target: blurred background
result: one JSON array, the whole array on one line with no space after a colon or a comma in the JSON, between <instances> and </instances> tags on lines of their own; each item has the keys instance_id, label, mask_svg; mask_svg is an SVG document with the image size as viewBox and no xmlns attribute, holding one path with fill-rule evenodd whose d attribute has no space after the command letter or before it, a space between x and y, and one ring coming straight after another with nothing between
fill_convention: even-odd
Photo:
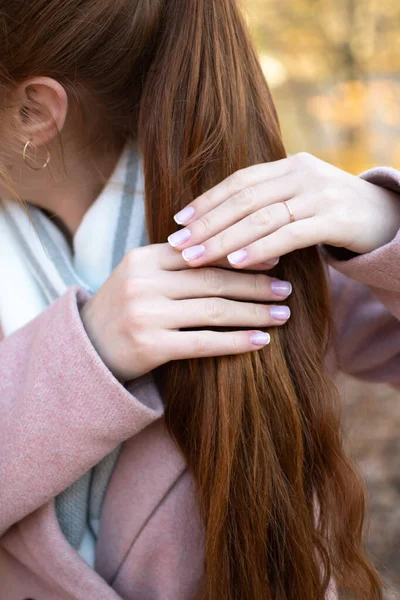
<instances>
[{"instance_id":1,"label":"blurred background","mask_svg":"<svg viewBox=\"0 0 400 600\"><path fill-rule=\"evenodd\" d=\"M386 165L400 168L400 0L242 0L243 7L260 54L262 65L276 103L288 153L295 153L304 150L355 174L373 166ZM400 394L385 386L361 383L342 376L338 381L344 402L344 423L350 450L357 461L367 481L369 491L370 513L369 548L388 585L385 600L400 599Z\"/></svg>"}]
</instances>

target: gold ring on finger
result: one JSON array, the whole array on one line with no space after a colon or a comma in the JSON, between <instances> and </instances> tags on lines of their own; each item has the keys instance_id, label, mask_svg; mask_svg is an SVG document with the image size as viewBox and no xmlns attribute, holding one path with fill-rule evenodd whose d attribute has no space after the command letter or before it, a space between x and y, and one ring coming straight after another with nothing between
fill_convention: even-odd
<instances>
[{"instance_id":1,"label":"gold ring on finger","mask_svg":"<svg viewBox=\"0 0 400 600\"><path fill-rule=\"evenodd\" d=\"M290 217L290 223L294 223L295 222L295 218L293 213L287 201L282 201L282 202L286 207L289 213Z\"/></svg>"}]
</instances>

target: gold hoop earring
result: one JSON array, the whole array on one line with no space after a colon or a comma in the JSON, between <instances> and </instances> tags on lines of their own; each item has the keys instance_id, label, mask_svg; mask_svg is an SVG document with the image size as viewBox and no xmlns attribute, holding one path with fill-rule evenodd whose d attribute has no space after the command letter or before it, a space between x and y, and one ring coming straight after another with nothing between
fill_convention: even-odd
<instances>
[{"instance_id":1,"label":"gold hoop earring","mask_svg":"<svg viewBox=\"0 0 400 600\"><path fill-rule=\"evenodd\" d=\"M25 145L22 153L23 159L26 164L31 170L38 171L45 169L49 165L51 158L51 154L50 150L46 147L47 153L47 157L45 163L41 166L40 167L32 166L28 161L27 151L32 144L32 140L28 140Z\"/></svg>"}]
</instances>

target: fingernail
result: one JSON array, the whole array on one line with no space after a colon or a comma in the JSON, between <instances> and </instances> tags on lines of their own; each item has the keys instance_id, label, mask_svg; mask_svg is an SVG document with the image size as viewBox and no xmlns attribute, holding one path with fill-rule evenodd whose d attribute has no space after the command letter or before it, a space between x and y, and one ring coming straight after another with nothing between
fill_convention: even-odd
<instances>
[{"instance_id":1,"label":"fingernail","mask_svg":"<svg viewBox=\"0 0 400 600\"><path fill-rule=\"evenodd\" d=\"M188 206L179 212L173 217L176 223L182 225L186 225L193 216L195 212L194 208L190 206Z\"/></svg>"},{"instance_id":2,"label":"fingernail","mask_svg":"<svg viewBox=\"0 0 400 600\"><path fill-rule=\"evenodd\" d=\"M273 293L277 295L282 297L286 297L290 295L292 292L292 286L289 282L285 281L277 280L272 280L270 286L271 284L271 289Z\"/></svg>"},{"instance_id":3,"label":"fingernail","mask_svg":"<svg viewBox=\"0 0 400 600\"><path fill-rule=\"evenodd\" d=\"M273 319L285 321L290 317L291 313L289 307L285 306L272 306L270 309L270 313Z\"/></svg>"},{"instance_id":4,"label":"fingernail","mask_svg":"<svg viewBox=\"0 0 400 600\"><path fill-rule=\"evenodd\" d=\"M250 338L252 343L255 345L260 346L266 345L270 343L270 336L268 333L258 332L253 334L252 334Z\"/></svg>"},{"instance_id":5,"label":"fingernail","mask_svg":"<svg viewBox=\"0 0 400 600\"><path fill-rule=\"evenodd\" d=\"M205 252L205 246L203 245L196 245L198 246L193 246L186 249L182 252L182 255L185 261L191 261L199 258L203 256Z\"/></svg>"},{"instance_id":6,"label":"fingernail","mask_svg":"<svg viewBox=\"0 0 400 600\"><path fill-rule=\"evenodd\" d=\"M232 253L228 255L228 259L231 264L239 264L245 261L247 257L247 251L243 249L240 250Z\"/></svg>"},{"instance_id":7,"label":"fingernail","mask_svg":"<svg viewBox=\"0 0 400 600\"><path fill-rule=\"evenodd\" d=\"M265 262L266 265L269 265L274 266L278 264L280 259L278 258L274 258L276 259L271 259Z\"/></svg>"},{"instance_id":8,"label":"fingernail","mask_svg":"<svg viewBox=\"0 0 400 600\"><path fill-rule=\"evenodd\" d=\"M168 241L172 247L175 247L180 245L186 242L191 236L191 231L188 229L182 229L172 234L168 237Z\"/></svg>"}]
</instances>

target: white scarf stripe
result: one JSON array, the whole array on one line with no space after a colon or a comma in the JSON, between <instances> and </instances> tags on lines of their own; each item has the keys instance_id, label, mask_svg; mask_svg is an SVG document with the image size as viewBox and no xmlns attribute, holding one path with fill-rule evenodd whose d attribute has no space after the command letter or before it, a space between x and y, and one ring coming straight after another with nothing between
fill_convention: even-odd
<instances>
[{"instance_id":1,"label":"white scarf stripe","mask_svg":"<svg viewBox=\"0 0 400 600\"><path fill-rule=\"evenodd\" d=\"M28 265L33 275L40 285L41 285L46 296L50 302L55 300L59 296L59 292L53 284L43 268L41 262L35 255L25 237L23 231L22 222L18 226L15 216L14 206L10 203L2 202L3 215L4 219L8 224L25 256ZM2 321L5 319L2 316Z\"/></svg>"},{"instance_id":2,"label":"white scarf stripe","mask_svg":"<svg viewBox=\"0 0 400 600\"><path fill-rule=\"evenodd\" d=\"M37 232L47 251L50 259L53 263L64 283L66 288L74 285L78 285L89 291L92 291L82 279L77 275L72 266L70 260L56 244L55 240L51 236L51 234L48 228L48 220L43 212L33 207L31 207L29 212L37 230Z\"/></svg>"}]
</instances>

